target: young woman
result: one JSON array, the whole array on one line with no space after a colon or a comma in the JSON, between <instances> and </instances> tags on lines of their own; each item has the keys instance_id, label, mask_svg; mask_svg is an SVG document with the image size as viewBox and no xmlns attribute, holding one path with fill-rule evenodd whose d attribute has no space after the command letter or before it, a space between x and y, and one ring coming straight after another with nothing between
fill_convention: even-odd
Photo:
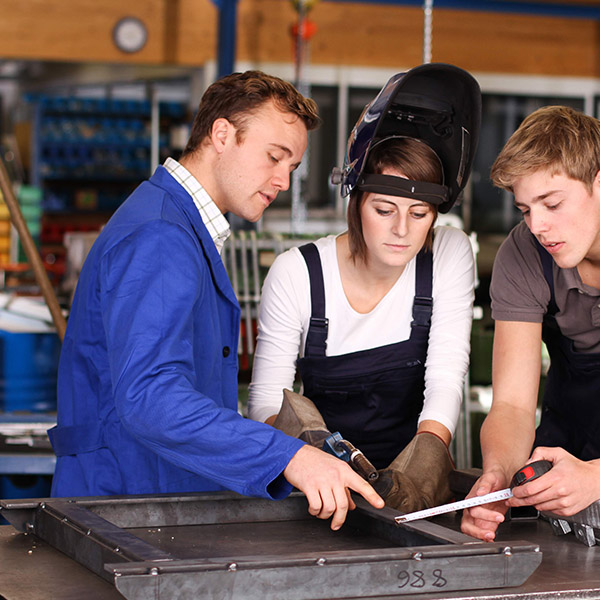
<instances>
[{"instance_id":1,"label":"young woman","mask_svg":"<svg viewBox=\"0 0 600 600\"><path fill-rule=\"evenodd\" d=\"M389 465L419 435L419 447L435 463L451 465L447 450L457 423L468 362L474 283L474 259L469 239L460 229L434 226L440 204L447 211L453 202L447 193L447 166L425 140L391 132L372 142L349 198L347 231L286 252L276 258L264 284L259 319L259 330L249 402L249 417L272 424L281 407L283 388L292 388L297 367L302 378L304 395L314 402L330 431L337 431L358 447L379 470ZM361 142L355 131L350 145ZM445 466L438 478L448 473Z\"/></svg>"}]
</instances>

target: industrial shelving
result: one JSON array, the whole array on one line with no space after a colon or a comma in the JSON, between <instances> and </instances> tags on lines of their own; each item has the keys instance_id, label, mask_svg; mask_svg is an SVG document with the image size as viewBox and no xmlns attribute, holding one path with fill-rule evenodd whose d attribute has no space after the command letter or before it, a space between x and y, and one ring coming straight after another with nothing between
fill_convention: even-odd
<instances>
[{"instance_id":1,"label":"industrial shelving","mask_svg":"<svg viewBox=\"0 0 600 600\"><path fill-rule=\"evenodd\" d=\"M71 231L97 231L138 184L149 176L159 162L169 155L176 155L180 149L173 146L172 128L188 126L187 105L181 101L150 99L137 99L41 94L27 97L32 109L32 126L30 182L42 191L42 211L40 238L40 251L45 262L64 269L64 234Z\"/></svg>"}]
</instances>

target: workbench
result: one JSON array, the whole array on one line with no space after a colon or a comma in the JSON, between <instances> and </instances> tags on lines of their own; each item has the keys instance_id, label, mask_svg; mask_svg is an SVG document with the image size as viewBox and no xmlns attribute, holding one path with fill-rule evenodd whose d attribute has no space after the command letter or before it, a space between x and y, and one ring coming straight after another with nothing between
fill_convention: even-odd
<instances>
[{"instance_id":1,"label":"workbench","mask_svg":"<svg viewBox=\"0 0 600 600\"><path fill-rule=\"evenodd\" d=\"M422 585L418 571L390 570L399 592L384 597L416 600L467 599L483 598L487 600L514 599L600 599L600 547L589 547L576 540L573 534L557 537L553 534L549 523L538 519L509 521L500 527L497 542L515 553L505 552L510 560L518 559L519 544L530 558L531 548L538 546L542 556L541 564L518 586L470 590L448 591L417 593ZM19 533L13 526L1 526L0 531L0 599L11 600L123 600L123 596L105 574L101 577L30 533ZM339 532L330 531L326 522L302 515L298 511L305 511L305 498L290 498L294 521L280 521L285 504L253 499L242 499L242 507L251 502L252 511L261 510L265 503L275 517L269 528L274 531L301 526L305 534L298 541L298 550L307 562L312 555L339 556L341 548L351 557L337 574L345 578L361 576L362 563L353 561L360 546L348 524ZM159 560L161 551L179 545L178 554L191 563L198 555L199 537L192 527L174 525L166 528L152 527L135 530L144 544L150 543L150 553L156 553ZM245 545L260 545L260 538L268 539L270 532L260 533L254 523L235 525L216 524L220 535L210 541L208 555L222 557L241 548L240 572L233 576L241 576L249 553ZM429 522L416 522L414 533L446 531L449 540L465 538L459 532L460 521L456 514L437 516ZM186 504L195 511L197 499L207 500L216 507L240 500L236 495L213 496L199 493L195 498L185 497L176 499L177 521L186 513ZM484 573L476 551L472 558L467 557L469 568L463 573L465 589L470 586L469 577L474 579L495 576L494 572ZM197 598L230 598L230 590L212 584L212 592L206 592L200 584L203 573L195 581ZM292 591L282 586L269 593L275 598L303 598L303 586L310 584L300 578ZM270 544L272 553L280 557L285 570L286 541L277 535ZM383 598L383 595L365 595L364 580L355 589L363 585L361 593L347 598ZM383 547L368 556L392 554L396 549ZM221 574L212 570L212 576L228 577L227 572L237 568L231 563L228 569L221 569ZM352 518L362 518L360 514L371 512L367 506L361 506ZM115 512L108 504L100 512L104 517ZM126 576L128 566L123 564L114 570ZM277 585L277 568L272 571L273 585ZM159 597L176 600L179 595L167 594ZM473 540L473 544L467 543L465 547L473 549L479 545ZM423 563L415 563L417 567L426 562L428 552L425 548ZM74 505L73 519L81 507ZM305 549L320 547L316 554ZM76 552L84 552L78 542ZM421 560L416 552L410 558ZM255 597L249 586L248 597ZM142 569L137 575L148 576ZM259 579L249 578L250 585ZM493 560L507 559L497 555ZM215 565L218 559L211 559Z\"/></svg>"}]
</instances>

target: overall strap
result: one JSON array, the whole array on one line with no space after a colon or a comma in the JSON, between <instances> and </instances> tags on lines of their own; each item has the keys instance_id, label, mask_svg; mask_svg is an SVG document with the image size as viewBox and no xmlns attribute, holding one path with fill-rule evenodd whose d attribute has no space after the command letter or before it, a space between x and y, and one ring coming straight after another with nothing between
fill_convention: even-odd
<instances>
[{"instance_id":1,"label":"overall strap","mask_svg":"<svg viewBox=\"0 0 600 600\"><path fill-rule=\"evenodd\" d=\"M322 266L318 250L314 242L298 247L307 265L310 280L311 302L311 317L307 334L305 348L304 356L325 356L328 331L328 319L325 318L325 296Z\"/></svg>"},{"instance_id":2,"label":"overall strap","mask_svg":"<svg viewBox=\"0 0 600 600\"><path fill-rule=\"evenodd\" d=\"M542 265L544 277L549 286L551 297L548 306L548 314L552 316L558 312L558 307L556 303L553 272L553 265L554 261L551 256L543 247L536 238L532 235L535 242L536 248L540 257Z\"/></svg>"},{"instance_id":3,"label":"overall strap","mask_svg":"<svg viewBox=\"0 0 600 600\"><path fill-rule=\"evenodd\" d=\"M433 254L430 250L423 248L417 256L416 268L415 295L413 305L413 320L411 324L412 327L430 327L433 303L432 290L432 278Z\"/></svg>"}]
</instances>

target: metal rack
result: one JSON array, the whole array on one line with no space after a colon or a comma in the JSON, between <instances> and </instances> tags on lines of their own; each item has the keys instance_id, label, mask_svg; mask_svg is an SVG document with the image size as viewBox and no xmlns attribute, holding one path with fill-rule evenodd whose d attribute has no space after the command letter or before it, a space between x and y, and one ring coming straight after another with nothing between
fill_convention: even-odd
<instances>
[{"instance_id":1,"label":"metal rack","mask_svg":"<svg viewBox=\"0 0 600 600\"><path fill-rule=\"evenodd\" d=\"M254 354L258 312L262 285L270 266L277 255L289 249L314 240L321 236L292 237L276 233L258 233L254 230L248 231L241 230L232 232L224 247L222 257L232 284L233 289L241 307L242 321L238 351L241 357L241 368L249 367L249 358Z\"/></svg>"}]
</instances>

